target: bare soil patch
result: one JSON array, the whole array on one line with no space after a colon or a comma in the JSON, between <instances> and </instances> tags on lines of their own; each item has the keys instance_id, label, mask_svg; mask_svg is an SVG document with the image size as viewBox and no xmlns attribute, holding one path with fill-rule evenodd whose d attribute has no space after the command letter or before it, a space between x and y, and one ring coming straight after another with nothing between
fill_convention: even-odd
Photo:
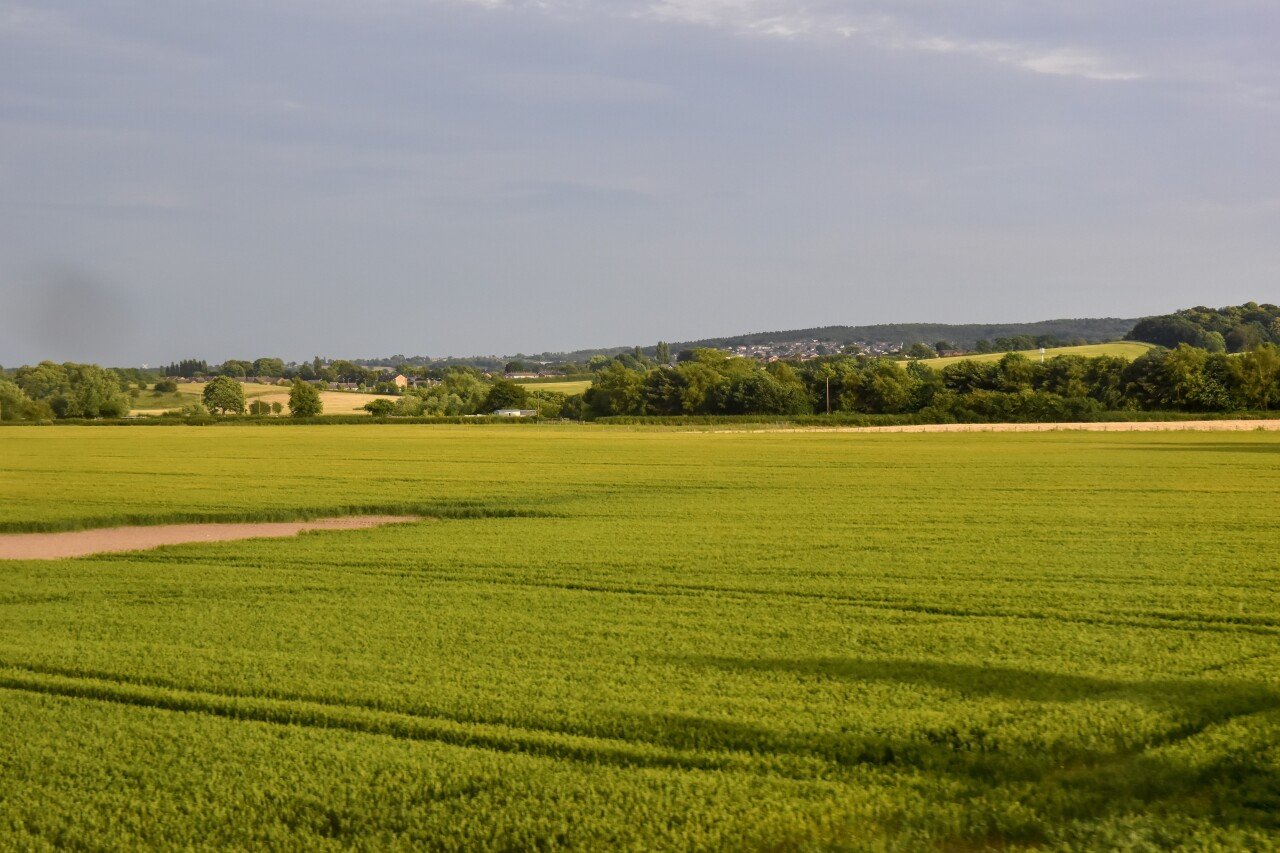
<instances>
[{"instance_id":1,"label":"bare soil patch","mask_svg":"<svg viewBox=\"0 0 1280 853\"><path fill-rule=\"evenodd\" d=\"M85 556L95 554L145 550L166 545L265 538L287 538L305 531L362 529L396 523L419 521L419 516L386 516L342 517L293 522L184 524L124 527L50 533L0 534L0 559L47 560Z\"/></svg>"}]
</instances>

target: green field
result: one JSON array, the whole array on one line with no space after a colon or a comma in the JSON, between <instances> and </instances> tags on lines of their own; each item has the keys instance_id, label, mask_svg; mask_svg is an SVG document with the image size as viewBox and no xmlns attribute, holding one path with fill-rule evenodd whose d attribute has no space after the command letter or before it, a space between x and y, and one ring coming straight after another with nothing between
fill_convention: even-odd
<instances>
[{"instance_id":1,"label":"green field","mask_svg":"<svg viewBox=\"0 0 1280 853\"><path fill-rule=\"evenodd\" d=\"M592 384L591 380L569 380L560 382L520 382L516 383L532 391L550 391L568 395L584 393Z\"/></svg>"},{"instance_id":2,"label":"green field","mask_svg":"<svg viewBox=\"0 0 1280 853\"><path fill-rule=\"evenodd\" d=\"M201 402L204 389L208 383L200 382L180 383L176 392L158 394L153 391L144 391L133 402L132 413L144 413L148 414L179 409L186 406ZM287 396L288 389L280 386L251 383L241 383L247 401L270 395L279 395L283 392Z\"/></svg>"},{"instance_id":3,"label":"green field","mask_svg":"<svg viewBox=\"0 0 1280 853\"><path fill-rule=\"evenodd\" d=\"M1087 357L1114 356L1135 359L1153 347L1151 344L1131 341L1117 341L1117 342L1066 347L1046 348L1045 358L1051 358L1058 355L1075 355ZM953 363L966 360L979 361L999 361L1006 353L999 353L973 354L920 360L920 363L939 369ZM1038 349L1022 351L1021 354L1036 361L1041 357Z\"/></svg>"},{"instance_id":4,"label":"green field","mask_svg":"<svg viewBox=\"0 0 1280 853\"><path fill-rule=\"evenodd\" d=\"M965 849L1027 844L1054 849L1276 849L1280 830L1280 436L1263 433L924 434L730 433L578 426L17 427L0 430L0 529L55 529L120 521L285 516L365 508L434 511L435 519L366 531L309 533L295 539L176 546L138 554L0 566L0 849L192 847L515 849Z\"/></svg>"}]
</instances>

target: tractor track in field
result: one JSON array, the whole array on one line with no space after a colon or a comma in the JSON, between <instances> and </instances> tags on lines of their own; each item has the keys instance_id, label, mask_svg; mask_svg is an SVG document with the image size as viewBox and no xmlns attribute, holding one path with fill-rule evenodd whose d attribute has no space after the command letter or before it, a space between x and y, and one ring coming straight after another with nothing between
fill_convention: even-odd
<instances>
[{"instance_id":1,"label":"tractor track in field","mask_svg":"<svg viewBox=\"0 0 1280 853\"><path fill-rule=\"evenodd\" d=\"M242 721L336 730L495 751L631 768L662 767L690 770L722 770L745 764L744 758L724 752L702 754L618 738L614 739L499 724L462 722L446 716L430 716L324 701L252 696L183 688L154 686L117 679L42 673L39 668L7 665L0 669L0 689L27 693L186 713L196 713Z\"/></svg>"},{"instance_id":2,"label":"tractor track in field","mask_svg":"<svg viewBox=\"0 0 1280 853\"><path fill-rule=\"evenodd\" d=\"M1102 432L1162 432L1185 431L1209 432L1226 431L1280 431L1280 419L1262 420L1236 419L1232 420L1091 422L968 423L932 424L913 424L882 426L799 426L744 429L711 430L717 433L969 433L1048 432L1073 431Z\"/></svg>"}]
</instances>

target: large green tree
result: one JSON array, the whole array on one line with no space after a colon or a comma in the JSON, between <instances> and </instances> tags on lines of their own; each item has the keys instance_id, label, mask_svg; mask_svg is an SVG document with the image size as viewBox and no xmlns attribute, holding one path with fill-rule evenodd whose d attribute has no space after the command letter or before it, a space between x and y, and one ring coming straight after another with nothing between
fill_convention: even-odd
<instances>
[{"instance_id":1,"label":"large green tree","mask_svg":"<svg viewBox=\"0 0 1280 853\"><path fill-rule=\"evenodd\" d=\"M253 362L252 371L254 375L268 377L278 377L283 376L285 369L282 359L276 358L269 358L265 357L257 359Z\"/></svg>"},{"instance_id":2,"label":"large green tree","mask_svg":"<svg viewBox=\"0 0 1280 853\"><path fill-rule=\"evenodd\" d=\"M0 420L12 421L24 419L27 407L30 402L16 383L0 378Z\"/></svg>"},{"instance_id":3,"label":"large green tree","mask_svg":"<svg viewBox=\"0 0 1280 853\"><path fill-rule=\"evenodd\" d=\"M239 381L228 376L218 376L207 383L202 394L202 401L206 408L213 412L224 414L242 414L245 409L245 398L243 386Z\"/></svg>"},{"instance_id":4,"label":"large green tree","mask_svg":"<svg viewBox=\"0 0 1280 853\"><path fill-rule=\"evenodd\" d=\"M501 409L522 409L527 407L528 401L528 391L523 387L507 379L499 378L494 381L485 398L482 407L483 412L492 412Z\"/></svg>"},{"instance_id":5,"label":"large green tree","mask_svg":"<svg viewBox=\"0 0 1280 853\"><path fill-rule=\"evenodd\" d=\"M289 409L292 417L312 417L323 413L323 403L318 389L312 384L299 380L295 380L291 387L289 395Z\"/></svg>"},{"instance_id":6,"label":"large green tree","mask_svg":"<svg viewBox=\"0 0 1280 853\"><path fill-rule=\"evenodd\" d=\"M362 407L374 417L383 418L387 417L395 412L396 408L396 402L385 398L378 398L367 403Z\"/></svg>"}]
</instances>

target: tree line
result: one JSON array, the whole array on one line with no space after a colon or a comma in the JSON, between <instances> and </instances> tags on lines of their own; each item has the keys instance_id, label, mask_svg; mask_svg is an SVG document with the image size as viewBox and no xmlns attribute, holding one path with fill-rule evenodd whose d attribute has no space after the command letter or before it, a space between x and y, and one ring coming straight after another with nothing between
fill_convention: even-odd
<instances>
[{"instance_id":1,"label":"tree line","mask_svg":"<svg viewBox=\"0 0 1280 853\"><path fill-rule=\"evenodd\" d=\"M936 369L921 361L905 363L891 358L843 355L766 364L713 349L684 350L667 364L639 352L623 353L594 365L593 384L583 395L566 395L487 376L477 369L459 366L444 370L428 385L407 389L396 398L369 404L372 415L414 417L481 415L508 408L528 409L545 418L589 419L616 416L879 414L910 415L937 421L1083 421L1107 412L1140 411L1223 412L1275 409L1280 405L1280 347L1267 342L1239 354L1213 352L1183 343L1174 348L1155 347L1137 359L1059 355L1040 362L1012 352L995 361L961 360ZM131 384L116 372L95 365L41 363L0 378L0 419L115 418L129 413ZM186 414L281 414L281 406L246 400L240 381L221 376L204 385L201 409ZM312 417L324 411L317 386L297 378L290 388L289 414Z\"/></svg>"},{"instance_id":2,"label":"tree line","mask_svg":"<svg viewBox=\"0 0 1280 853\"><path fill-rule=\"evenodd\" d=\"M1137 359L1059 355L1041 362L1013 352L996 361L961 360L936 370L921 361L906 363L887 358L842 355L796 362L779 361L766 365L711 349L694 350L671 367L620 356L598 371L583 400L587 417L706 415L805 415L832 412L867 414L915 414L929 419L967 421L1082 420L1110 411L1164 411L1219 412L1273 409L1280 401L1280 347L1268 343L1236 356L1211 352L1183 344L1174 349L1154 348Z\"/></svg>"}]
</instances>

